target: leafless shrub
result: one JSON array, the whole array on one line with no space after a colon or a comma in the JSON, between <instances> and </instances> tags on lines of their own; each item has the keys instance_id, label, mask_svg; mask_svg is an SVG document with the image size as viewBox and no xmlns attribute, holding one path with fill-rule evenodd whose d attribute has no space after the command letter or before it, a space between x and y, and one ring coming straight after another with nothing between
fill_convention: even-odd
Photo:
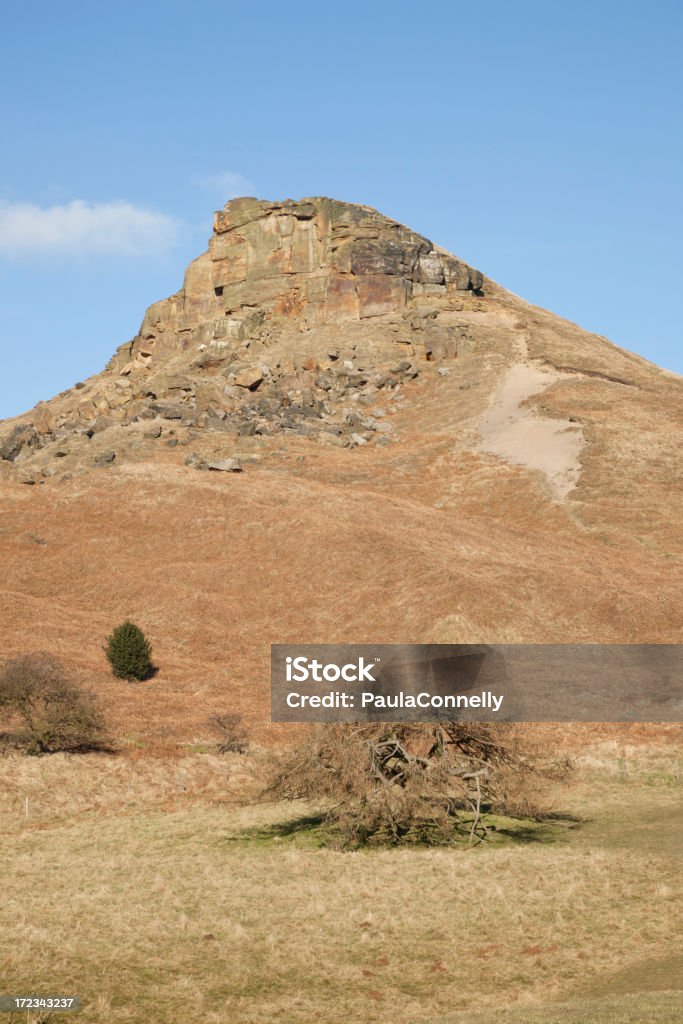
<instances>
[{"instance_id":1,"label":"leafless shrub","mask_svg":"<svg viewBox=\"0 0 683 1024\"><path fill-rule=\"evenodd\" d=\"M0 672L0 711L4 711L19 727L11 735L17 745L33 755L61 751L81 752L106 748L108 744L103 716L93 695L83 690L69 679L63 666L49 654L33 653L8 661Z\"/></svg>"},{"instance_id":2,"label":"leafless shrub","mask_svg":"<svg viewBox=\"0 0 683 1024\"><path fill-rule=\"evenodd\" d=\"M283 798L317 800L327 804L326 821L337 830L344 844L424 842L431 844L449 844L465 837L468 842L484 839L487 829L483 812L490 811L517 817L540 817L541 811L537 801L542 782L566 774L567 763L550 763L523 741L514 728L470 723L441 723L435 726L397 725L320 726L311 732L301 746L277 759L265 789L268 795Z\"/></svg>"},{"instance_id":3,"label":"leafless shrub","mask_svg":"<svg viewBox=\"0 0 683 1024\"><path fill-rule=\"evenodd\" d=\"M215 712L208 718L208 725L219 735L217 749L220 754L229 753L243 754L247 751L249 744L247 732L243 724L242 715L235 713L225 713Z\"/></svg>"}]
</instances>

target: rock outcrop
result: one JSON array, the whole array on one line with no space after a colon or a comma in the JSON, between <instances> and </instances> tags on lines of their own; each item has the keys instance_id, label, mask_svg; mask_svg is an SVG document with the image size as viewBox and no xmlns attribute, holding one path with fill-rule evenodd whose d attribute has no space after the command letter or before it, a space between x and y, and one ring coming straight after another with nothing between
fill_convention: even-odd
<instances>
[{"instance_id":1,"label":"rock outcrop","mask_svg":"<svg viewBox=\"0 0 683 1024\"><path fill-rule=\"evenodd\" d=\"M472 345L471 331L457 313L482 301L483 275L407 228L369 208L321 198L273 203L246 198L233 200L215 215L214 232L207 251L189 265L181 291L149 307L136 338L120 347L102 374L47 403L42 402L16 424L0 429L0 458L28 471L56 457L66 459L61 471L78 466L111 465L110 448L123 458L132 447L168 434L167 441L193 440L198 432L228 433L237 438L295 434L328 444L351 446L390 442L391 426L371 409L418 377L425 364L452 360ZM102 437L103 451L89 441Z\"/></svg>"},{"instance_id":2,"label":"rock outcrop","mask_svg":"<svg viewBox=\"0 0 683 1024\"><path fill-rule=\"evenodd\" d=\"M257 341L271 347L282 327L295 320L302 339L292 354L304 360L314 355L326 356L324 351L312 352L309 337L312 329L360 324L372 318L391 316L416 309L420 298L453 296L460 291L479 291L483 285L483 275L433 245L430 241L370 209L323 199L278 204L237 198L215 215L214 233L207 251L189 266L181 292L149 308L136 340L121 349L114 365L131 371L153 358L202 345L235 350ZM211 354L197 360L199 367L211 365ZM409 344L410 330L401 324L405 337L397 342ZM430 315L422 308L416 323ZM422 348L429 347L429 341L422 337Z\"/></svg>"}]
</instances>

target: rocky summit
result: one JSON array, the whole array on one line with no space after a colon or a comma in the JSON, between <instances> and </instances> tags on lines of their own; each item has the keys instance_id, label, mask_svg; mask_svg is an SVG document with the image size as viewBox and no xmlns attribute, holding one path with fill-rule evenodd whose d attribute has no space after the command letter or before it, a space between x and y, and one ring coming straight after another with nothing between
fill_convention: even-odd
<instances>
[{"instance_id":1,"label":"rocky summit","mask_svg":"<svg viewBox=\"0 0 683 1024\"><path fill-rule=\"evenodd\" d=\"M243 437L297 434L324 444L348 446L390 443L393 434L382 410L372 410L418 377L426 364L446 365L474 347L470 313L486 310L483 275L414 232L368 208L321 199L272 203L247 198L234 200L217 214L208 250L190 264L181 291L149 307L136 338L120 347L104 373L38 407L17 423L2 430L0 457L16 466L27 483L34 475L107 464L127 457L146 442L165 440L184 444L213 435L233 435L214 441L232 452ZM205 464L197 455L189 464Z\"/></svg>"}]
</instances>

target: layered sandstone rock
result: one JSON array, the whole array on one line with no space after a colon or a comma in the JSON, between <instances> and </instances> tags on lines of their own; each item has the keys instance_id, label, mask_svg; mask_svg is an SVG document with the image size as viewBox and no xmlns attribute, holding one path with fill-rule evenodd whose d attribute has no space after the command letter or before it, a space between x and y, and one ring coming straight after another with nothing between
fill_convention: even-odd
<instances>
[{"instance_id":1,"label":"layered sandstone rock","mask_svg":"<svg viewBox=\"0 0 683 1024\"><path fill-rule=\"evenodd\" d=\"M295 321L302 334L326 325L355 324L368 319L402 312L422 296L444 297L460 291L478 291L483 285L482 275L450 255L436 249L432 242L370 209L323 199L271 203L250 199L236 199L216 214L210 249L189 266L181 292L149 308L138 336L130 347L124 347L118 360L131 356L131 369L156 353L176 351L197 344L229 343L271 337L278 327ZM301 342L300 354L309 354L311 347Z\"/></svg>"},{"instance_id":2,"label":"layered sandstone rock","mask_svg":"<svg viewBox=\"0 0 683 1024\"><path fill-rule=\"evenodd\" d=\"M454 323L452 314L463 309L463 296L480 296L484 277L422 236L370 209L322 198L274 203L247 198L234 200L217 213L209 249L189 265L181 291L149 307L136 338L120 347L104 373L49 403L41 402L15 429L0 432L0 459L34 464L36 452L69 438L78 464L96 450L86 442L105 432L122 454L141 439L135 431L123 434L121 429L152 418L174 426L186 440L188 430L231 432L237 437L295 433L331 444L364 445L376 438L386 443L390 429L362 408L417 377L422 363L452 359L471 344L466 325ZM147 428L144 441L164 433L159 427L155 436ZM99 454L91 464L103 465Z\"/></svg>"},{"instance_id":3,"label":"layered sandstone rock","mask_svg":"<svg viewBox=\"0 0 683 1024\"><path fill-rule=\"evenodd\" d=\"M217 213L209 249L189 266L181 292L150 307L135 340L121 348L110 365L126 373L149 367L151 358L164 358L206 346L213 350L195 361L199 369L224 362L223 352L263 351L288 334L286 347L292 358L301 362L337 357L324 349L343 326L349 357L359 350L355 339L368 338L369 320L388 317L397 327L386 335L376 332L365 349L367 356L400 354L395 345L406 345L415 356L413 330L427 325L417 341L417 355L428 358L457 352L457 337L433 330L428 322L439 310L423 302L437 299L442 309L458 309L458 292L481 292L483 275L434 245L430 241L371 209L324 199L272 203L251 199L235 199Z\"/></svg>"}]
</instances>

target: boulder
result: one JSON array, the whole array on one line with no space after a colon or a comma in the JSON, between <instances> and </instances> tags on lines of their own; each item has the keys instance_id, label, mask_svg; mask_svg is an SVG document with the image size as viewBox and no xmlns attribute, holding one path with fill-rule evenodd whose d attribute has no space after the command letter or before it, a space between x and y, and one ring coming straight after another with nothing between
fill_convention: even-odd
<instances>
[{"instance_id":1,"label":"boulder","mask_svg":"<svg viewBox=\"0 0 683 1024\"><path fill-rule=\"evenodd\" d=\"M238 387L254 391L262 382L264 378L264 374L261 367L255 366L242 369L236 373L234 382Z\"/></svg>"},{"instance_id":2,"label":"boulder","mask_svg":"<svg viewBox=\"0 0 683 1024\"><path fill-rule=\"evenodd\" d=\"M35 431L40 435L50 434L55 428L55 418L48 404L44 402L39 402L34 409L32 420Z\"/></svg>"},{"instance_id":3,"label":"boulder","mask_svg":"<svg viewBox=\"0 0 683 1024\"><path fill-rule=\"evenodd\" d=\"M97 434L109 429L117 425L118 421L111 417L104 415L99 415L89 427L93 434Z\"/></svg>"},{"instance_id":4,"label":"boulder","mask_svg":"<svg viewBox=\"0 0 683 1024\"><path fill-rule=\"evenodd\" d=\"M153 404L150 408L153 414L167 420L181 420L191 411L188 406L181 403L169 403L158 402Z\"/></svg>"},{"instance_id":5,"label":"boulder","mask_svg":"<svg viewBox=\"0 0 683 1024\"><path fill-rule=\"evenodd\" d=\"M112 464L116 458L116 453L111 450L107 450L96 456L94 460L94 465L100 467Z\"/></svg>"},{"instance_id":6,"label":"boulder","mask_svg":"<svg viewBox=\"0 0 683 1024\"><path fill-rule=\"evenodd\" d=\"M242 467L238 458L227 458L225 459L212 460L204 463L204 467L206 470L219 472L242 472Z\"/></svg>"},{"instance_id":7,"label":"boulder","mask_svg":"<svg viewBox=\"0 0 683 1024\"><path fill-rule=\"evenodd\" d=\"M25 447L33 448L38 447L39 439L37 432L33 427L25 424L20 424L13 429L4 439L0 440L0 459L11 461L15 461L17 457Z\"/></svg>"}]
</instances>

